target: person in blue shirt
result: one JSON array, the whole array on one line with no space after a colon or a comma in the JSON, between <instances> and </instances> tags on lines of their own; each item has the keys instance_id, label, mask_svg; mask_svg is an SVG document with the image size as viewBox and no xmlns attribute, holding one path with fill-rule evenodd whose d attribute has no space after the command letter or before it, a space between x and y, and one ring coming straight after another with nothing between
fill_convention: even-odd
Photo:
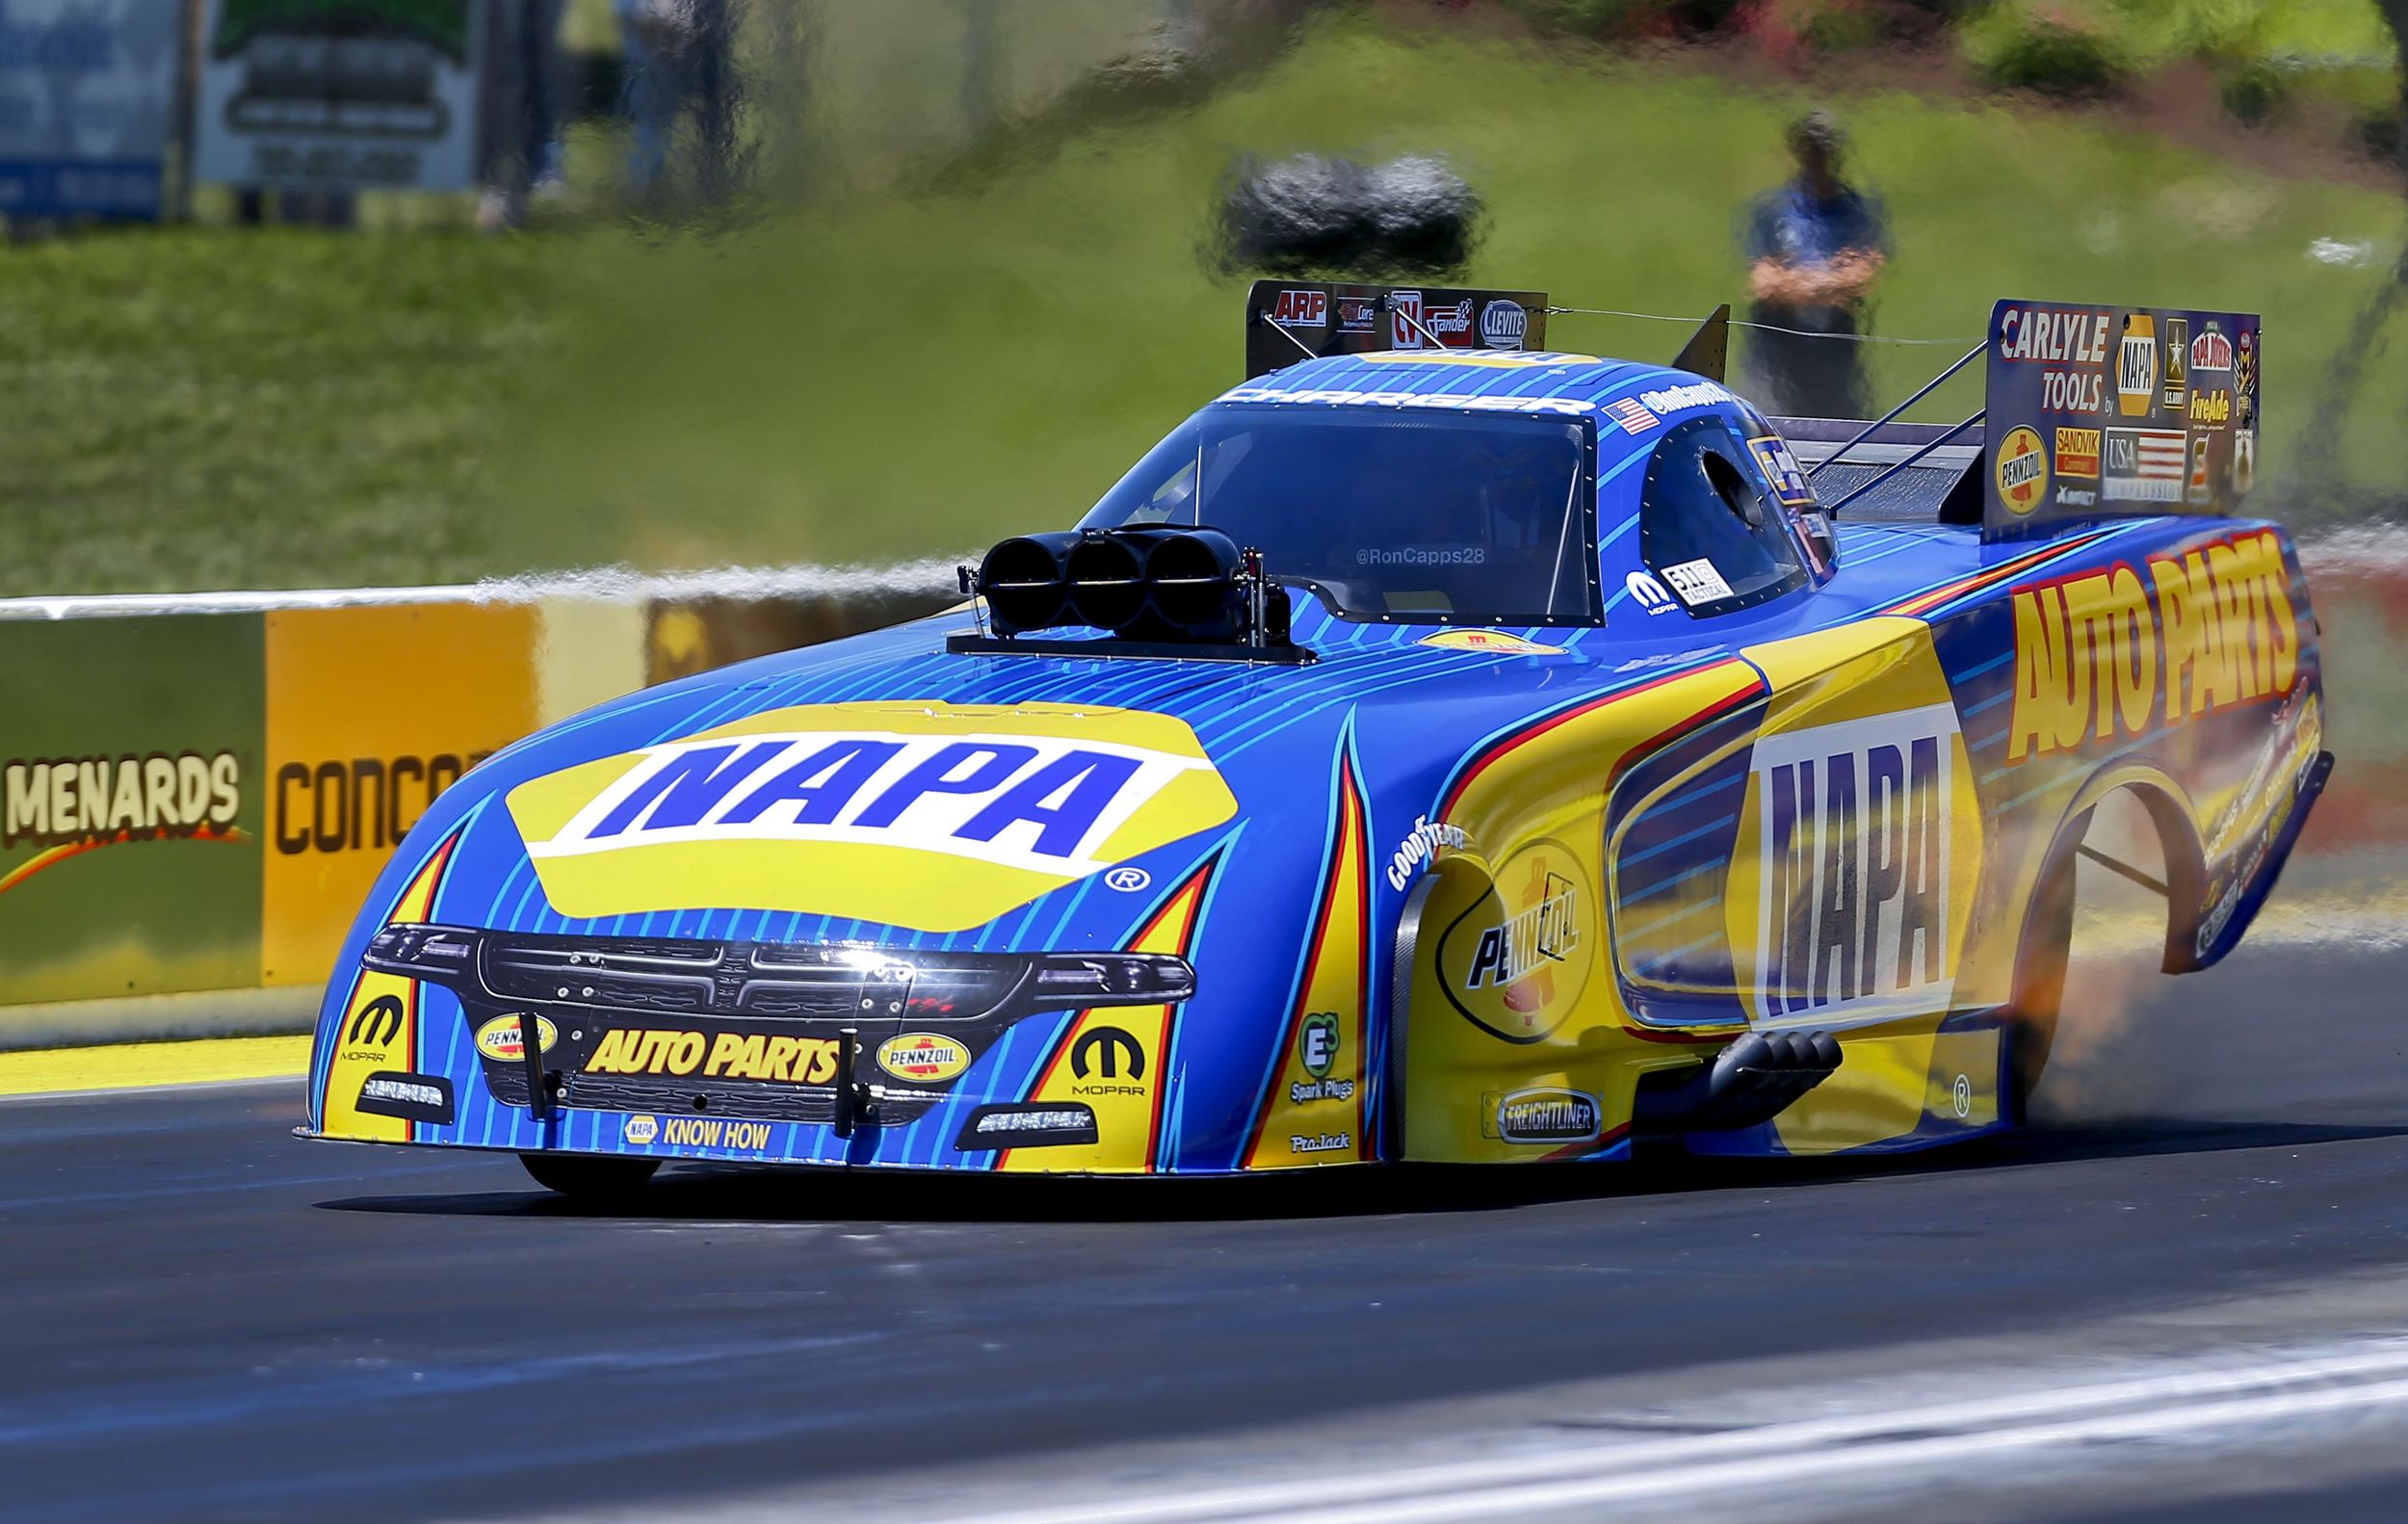
<instances>
[{"instance_id":1,"label":"person in blue shirt","mask_svg":"<svg viewBox=\"0 0 2408 1524\"><path fill-rule=\"evenodd\" d=\"M1770 413L1864 419L1873 416L1860 345L1851 336L1866 331L1871 288L1891 256L1884 210L1879 197L1848 185L1842 176L1846 139L1834 116L1818 110L1791 124L1787 142L1797 168L1793 180L1757 197L1746 210L1741 242L1750 268L1751 318L1765 327L1749 330L1745 349L1755 399Z\"/></svg>"}]
</instances>

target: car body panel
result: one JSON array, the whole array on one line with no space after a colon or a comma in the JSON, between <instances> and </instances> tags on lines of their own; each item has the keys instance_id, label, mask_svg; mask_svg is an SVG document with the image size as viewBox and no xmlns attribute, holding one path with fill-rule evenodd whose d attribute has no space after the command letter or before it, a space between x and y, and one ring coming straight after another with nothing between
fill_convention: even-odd
<instances>
[{"instance_id":1,"label":"car body panel","mask_svg":"<svg viewBox=\"0 0 2408 1524\"><path fill-rule=\"evenodd\" d=\"M346 944L321 1017L306 1132L325 1137L491 1148L909 1169L1210 1174L1400 1159L1499 1163L1624 1156L1643 1088L1694 1071L1745 1031L1821 1030L1842 1042L1840 1070L1764 1124L1684 1134L1694 1151L1767 1154L1903 1150L1979 1135L2014 1121L2003 1046L2026 920L2039 879L2106 793L2133 790L2165 834L2169 972L2215 962L2254 918L2324 776L2316 626L2295 555L2277 525L2178 515L2116 520L2008 544L1952 525L1841 524L1839 565L1763 606L1697 619L1641 581L1635 472L1671 414L1718 412L1751 434L1769 426L1713 381L1662 368L1523 355L1475 364L1355 357L1293 366L1231 396L1341 407L1368 387L1471 408L1568 397L1597 422L1599 626L1486 628L1339 617L1305 594L1294 625L1310 666L948 652L967 609L631 694L506 749L440 799L392 860ZM1123 953L1187 960L1193 996L1085 1007L1034 999L1039 965ZM484 974L420 979L363 966L375 937L419 925L462 929ZM840 1132L832 1111L839 1028L857 1030L880 1120ZM530 1113L520 1011L563 1091L547 1117ZM945 978L990 994L939 1001Z\"/></svg>"}]
</instances>

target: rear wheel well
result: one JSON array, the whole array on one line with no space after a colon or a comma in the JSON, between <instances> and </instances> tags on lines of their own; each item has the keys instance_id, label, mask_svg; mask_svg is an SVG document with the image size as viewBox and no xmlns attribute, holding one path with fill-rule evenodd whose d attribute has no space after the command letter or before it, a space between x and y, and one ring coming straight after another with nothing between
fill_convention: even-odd
<instances>
[{"instance_id":1,"label":"rear wheel well","mask_svg":"<svg viewBox=\"0 0 2408 1524\"><path fill-rule=\"evenodd\" d=\"M2204 872L2201 849L2183 803L2167 791L2144 780L2117 784L2087 800L2062 824L2044 859L2026 913L2010 1002L2010 1081L2015 1117L2022 1119L2055 1041L2072 955L2078 905L2082 896L2078 872L2089 847L2093 873L2113 875L2120 864L2127 879L2146 880L2162 896L2163 934L2162 971L2175 974L2195 967L2196 912ZM2146 860L2142 848L2153 849L2155 861Z\"/></svg>"}]
</instances>

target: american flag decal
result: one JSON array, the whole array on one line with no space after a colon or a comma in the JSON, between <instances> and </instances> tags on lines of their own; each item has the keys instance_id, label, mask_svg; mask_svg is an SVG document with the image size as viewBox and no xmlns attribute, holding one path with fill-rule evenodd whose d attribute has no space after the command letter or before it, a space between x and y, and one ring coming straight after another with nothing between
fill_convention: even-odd
<instances>
[{"instance_id":1,"label":"american flag decal","mask_svg":"<svg viewBox=\"0 0 2408 1524\"><path fill-rule=\"evenodd\" d=\"M1662 424L1660 417L1636 399L1624 398L1605 404L1605 410L1612 416L1625 433L1635 435L1640 434Z\"/></svg>"}]
</instances>

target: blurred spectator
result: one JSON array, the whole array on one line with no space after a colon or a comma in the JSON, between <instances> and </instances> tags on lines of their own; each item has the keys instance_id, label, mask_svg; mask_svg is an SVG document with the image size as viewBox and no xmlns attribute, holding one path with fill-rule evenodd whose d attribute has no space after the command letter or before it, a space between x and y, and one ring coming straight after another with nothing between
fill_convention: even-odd
<instances>
[{"instance_id":1,"label":"blurred spectator","mask_svg":"<svg viewBox=\"0 0 2408 1524\"><path fill-rule=\"evenodd\" d=\"M1750 330L1746 347L1755 397L1767 410L1790 415L1863 418L1873 416L1860 345L1850 337L1864 331L1870 289L1890 255L1883 205L1877 196L1850 187L1842 177L1846 137L1831 113L1818 110L1791 124L1787 141L1797 170L1791 182L1761 195L1747 210L1742 242L1750 272L1753 321L1769 328Z\"/></svg>"},{"instance_id":2,"label":"blurred spectator","mask_svg":"<svg viewBox=\"0 0 2408 1524\"><path fill-rule=\"evenodd\" d=\"M655 194L664 186L679 122L689 105L694 109L698 189L706 200L722 195L733 143L732 40L735 22L732 0L614 0L622 39L624 79L622 104L633 137L629 167L630 189L640 197Z\"/></svg>"},{"instance_id":3,"label":"blurred spectator","mask_svg":"<svg viewBox=\"0 0 2408 1524\"><path fill-rule=\"evenodd\" d=\"M487 71L485 109L490 123L484 193L478 219L486 228L522 224L530 197L558 190L563 182L563 139L568 92L559 37L567 0L521 0L520 4L489 12L488 43L505 66Z\"/></svg>"}]
</instances>

